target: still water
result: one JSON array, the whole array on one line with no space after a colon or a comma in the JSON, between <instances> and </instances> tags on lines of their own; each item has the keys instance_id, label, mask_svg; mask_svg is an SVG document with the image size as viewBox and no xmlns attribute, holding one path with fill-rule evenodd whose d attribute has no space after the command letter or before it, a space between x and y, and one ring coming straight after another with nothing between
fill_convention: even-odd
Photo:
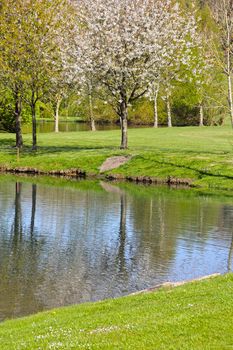
<instances>
[{"instance_id":1,"label":"still water","mask_svg":"<svg viewBox=\"0 0 233 350\"><path fill-rule=\"evenodd\" d=\"M232 269L233 245L233 198L200 196L190 191L156 187L146 187L127 184L116 185L102 182L71 181L52 179L48 185L44 179L34 180L37 184L21 178L2 176L0 182L0 320L20 316L55 307L119 296L150 287L165 281L174 281L193 278L217 272L226 272Z\"/></svg>"},{"instance_id":2,"label":"still water","mask_svg":"<svg viewBox=\"0 0 233 350\"><path fill-rule=\"evenodd\" d=\"M90 127L89 123L82 122L68 121L63 121L59 122L59 131L62 132L87 131L89 131ZM42 121L37 121L37 132L40 133L46 133L53 132L55 128L55 124L54 121L47 121L40 120ZM108 130L119 129L119 126L115 124L107 124L109 123L101 124L97 124L96 122L96 129L99 130ZM29 124L27 124L23 126L23 133L31 133L33 127Z\"/></svg>"},{"instance_id":3,"label":"still water","mask_svg":"<svg viewBox=\"0 0 233 350\"><path fill-rule=\"evenodd\" d=\"M66 121L62 121L60 122L59 123L59 131L62 132L88 131L90 131L90 124L85 122ZM54 130L55 126L54 121L47 121L39 120L41 121L37 121L37 132L40 133L47 133L54 132ZM96 130L119 130L120 126L116 124L112 123L99 123L101 124L96 123ZM25 124L27 125L23 125L23 133L31 133L32 131L32 126L29 124ZM135 125L134 124L127 126L130 128L145 128L149 126L147 125Z\"/></svg>"}]
</instances>

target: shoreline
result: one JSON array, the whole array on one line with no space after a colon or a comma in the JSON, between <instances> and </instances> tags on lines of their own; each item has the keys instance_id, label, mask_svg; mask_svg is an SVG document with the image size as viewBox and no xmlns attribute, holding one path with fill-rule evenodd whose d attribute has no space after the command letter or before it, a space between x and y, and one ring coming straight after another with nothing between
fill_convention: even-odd
<instances>
[{"instance_id":1,"label":"shoreline","mask_svg":"<svg viewBox=\"0 0 233 350\"><path fill-rule=\"evenodd\" d=\"M207 280L207 281L211 279L229 274L230 273L214 273L212 274L206 275L199 277L191 279L183 280L175 282L169 281L158 284L148 288L129 293L124 295L124 294L120 296L103 299L99 299L95 301L82 302L80 303L68 305L60 306L55 308L49 309L45 309L41 311L23 316L16 317L8 319L4 319L0 321L0 324L3 324L4 322L21 320L26 318L49 312L53 312L54 309L59 310L61 310L65 308L73 307L77 307L80 305L84 305L93 304L111 301L115 300L116 301L120 299L129 297L133 296L137 296L142 294L153 293L163 290L165 291L169 289L169 290L182 286L198 282Z\"/></svg>"},{"instance_id":2,"label":"shoreline","mask_svg":"<svg viewBox=\"0 0 233 350\"><path fill-rule=\"evenodd\" d=\"M190 190L192 189L211 194L216 193L216 195L220 193L226 193L231 194L233 188L227 188L224 186L206 186L205 182L204 184L195 183L196 179L184 178L179 178L172 176L168 176L165 178L161 178L153 176L136 176L126 175L118 173L90 173L78 168L55 170L42 170L37 168L20 166L18 167L7 167L0 165L0 175L26 176L31 177L37 176L42 177L50 177L51 179L55 177L58 179L69 180L73 179L82 180L100 180L109 182L114 183L129 183L148 186L150 185L159 186L167 186L171 188L176 188Z\"/></svg>"},{"instance_id":3,"label":"shoreline","mask_svg":"<svg viewBox=\"0 0 233 350\"><path fill-rule=\"evenodd\" d=\"M59 176L71 178L98 179L112 181L124 181L133 183L177 186L214 191L222 190L233 193L233 167L232 130L227 127L219 129L208 127L210 128L187 127L189 128L153 129L129 129L130 148L126 150L121 150L117 147L119 140L119 132L115 130L92 133L88 132L70 132L57 135L52 133L38 135L38 152L32 152L30 135L25 136L25 146L19 156L12 147L15 138L10 134L0 134L0 173Z\"/></svg>"},{"instance_id":4,"label":"shoreline","mask_svg":"<svg viewBox=\"0 0 233 350\"><path fill-rule=\"evenodd\" d=\"M20 174L31 175L41 175L62 177L82 179L94 179L107 180L111 182L117 181L121 181L145 184L166 185L178 185L189 187L198 187L193 184L193 180L188 178L178 178L171 176L164 178L155 177L151 176L129 176L121 174L115 174L109 173L105 174L101 173L97 174L93 173L89 173L81 169L50 170L41 170L37 168L27 167L5 167L0 165L0 174L11 174L16 175Z\"/></svg>"},{"instance_id":5,"label":"shoreline","mask_svg":"<svg viewBox=\"0 0 233 350\"><path fill-rule=\"evenodd\" d=\"M204 278L180 285L175 288L169 285L147 293L142 293L91 303L87 303L54 309L21 318L3 321L0 325L0 341L2 350L17 349L86 349L154 349L155 345L159 349L174 349L174 343L176 349L208 349L212 347L220 349L231 347L232 341L232 323L233 319L232 308L233 273L223 275Z\"/></svg>"}]
</instances>

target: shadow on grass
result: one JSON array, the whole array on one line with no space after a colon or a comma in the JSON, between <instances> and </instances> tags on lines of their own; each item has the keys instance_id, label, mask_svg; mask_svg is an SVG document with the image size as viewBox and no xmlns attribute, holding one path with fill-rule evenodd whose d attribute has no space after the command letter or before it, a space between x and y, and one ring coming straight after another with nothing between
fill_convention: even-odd
<instances>
[{"instance_id":1,"label":"shadow on grass","mask_svg":"<svg viewBox=\"0 0 233 350\"><path fill-rule=\"evenodd\" d=\"M59 146L61 147L53 146L38 146L36 151L31 148L33 147L29 146L24 146L21 152L22 155L28 155L39 156L48 154L65 153L73 152L90 151L95 151L102 150L111 151L116 150L119 148L112 146L93 146L95 147L87 146ZM14 149L15 148L12 148L12 153Z\"/></svg>"},{"instance_id":2,"label":"shadow on grass","mask_svg":"<svg viewBox=\"0 0 233 350\"><path fill-rule=\"evenodd\" d=\"M143 147L143 151L148 152L155 152L155 151L162 154L172 154L177 155L175 154L182 155L215 155L219 156L220 155L224 155L233 153L233 151L231 150L212 150L214 151L207 150L203 150L195 149L197 150L185 149L180 148L178 149L172 147L172 146L169 148L163 148L158 146L156 147ZM136 146L131 149L135 150L140 151L142 150L142 147L138 147Z\"/></svg>"},{"instance_id":3,"label":"shadow on grass","mask_svg":"<svg viewBox=\"0 0 233 350\"><path fill-rule=\"evenodd\" d=\"M167 161L152 160L156 163L161 165L161 166L165 165L175 167L173 168L185 169L190 170L196 172L199 178L202 178L203 176L218 177L224 178L227 179L233 179L233 176L225 174L217 173L219 174L212 173L207 170L195 168L195 167L185 165L181 164L174 163Z\"/></svg>"},{"instance_id":4,"label":"shadow on grass","mask_svg":"<svg viewBox=\"0 0 233 350\"><path fill-rule=\"evenodd\" d=\"M12 138L3 138L5 139L1 139L0 142L0 150L3 146L4 147L14 148L15 146L15 140Z\"/></svg>"}]
</instances>

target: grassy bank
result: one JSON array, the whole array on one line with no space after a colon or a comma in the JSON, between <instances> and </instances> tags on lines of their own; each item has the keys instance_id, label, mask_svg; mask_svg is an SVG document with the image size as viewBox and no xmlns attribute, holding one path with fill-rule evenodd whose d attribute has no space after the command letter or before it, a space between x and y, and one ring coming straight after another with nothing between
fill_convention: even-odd
<instances>
[{"instance_id":1,"label":"grassy bank","mask_svg":"<svg viewBox=\"0 0 233 350\"><path fill-rule=\"evenodd\" d=\"M118 299L63 308L31 316L27 318L4 322L0 326L0 338L1 350L42 349L99 349L103 350L116 349L193 349L197 350L212 349L229 349L233 347L233 335L232 331L233 317L232 311L233 307L233 274L191 283L175 288L164 288L158 291L126 297Z\"/></svg>"},{"instance_id":2,"label":"grassy bank","mask_svg":"<svg viewBox=\"0 0 233 350\"><path fill-rule=\"evenodd\" d=\"M64 169L79 168L90 174L99 174L99 168L105 159L111 156L126 154L132 155L132 159L126 164L110 172L127 176L149 176L164 180L169 176L182 179L189 179L197 186L233 190L233 133L230 127L188 127L184 128L164 128L156 130L152 128L144 129L129 129L129 149L125 151L119 151L120 131L79 132L39 134L38 139L39 150L35 153L31 152L31 135L24 135L25 147L17 163L15 148L11 148L14 144L14 135L8 134L0 134L0 166L13 167L33 167L45 171Z\"/></svg>"}]
</instances>

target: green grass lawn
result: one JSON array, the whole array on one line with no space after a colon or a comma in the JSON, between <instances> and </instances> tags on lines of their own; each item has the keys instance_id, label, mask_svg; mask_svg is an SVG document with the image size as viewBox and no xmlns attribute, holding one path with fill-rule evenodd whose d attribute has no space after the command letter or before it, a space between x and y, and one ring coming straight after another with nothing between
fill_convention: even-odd
<instances>
[{"instance_id":1,"label":"green grass lawn","mask_svg":"<svg viewBox=\"0 0 233 350\"><path fill-rule=\"evenodd\" d=\"M233 273L210 279L186 284L175 288L163 288L158 291L94 303L90 303L49 311L21 319L3 322L0 326L0 350L59 349L99 349L103 350L116 349L135 349L194 350L221 350L233 348Z\"/></svg>"},{"instance_id":2,"label":"green grass lawn","mask_svg":"<svg viewBox=\"0 0 233 350\"><path fill-rule=\"evenodd\" d=\"M129 129L129 149L125 151L119 150L120 136L120 130L91 132L79 132L38 134L38 142L39 148L36 153L31 151L31 135L24 135L25 147L19 162L17 162L15 149L13 148L15 135L4 133L0 134L0 165L9 167L28 166L44 170L79 168L89 173L98 174L102 162L109 156L116 155L129 154L133 156L128 163L110 172L130 176L148 176L165 179L169 176L192 179L196 186L233 190L233 130L229 127L187 127L183 128L165 128L155 129L151 128Z\"/></svg>"}]
</instances>

